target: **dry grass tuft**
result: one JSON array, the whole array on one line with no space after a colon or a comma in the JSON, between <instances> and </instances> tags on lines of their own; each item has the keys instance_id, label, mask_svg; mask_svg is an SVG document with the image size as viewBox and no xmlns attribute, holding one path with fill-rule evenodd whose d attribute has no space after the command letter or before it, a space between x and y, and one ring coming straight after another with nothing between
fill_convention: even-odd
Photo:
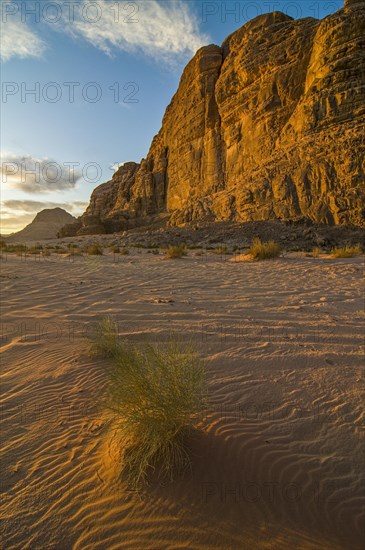
<instances>
[{"instance_id":1,"label":"dry grass tuft","mask_svg":"<svg viewBox=\"0 0 365 550\"><path fill-rule=\"evenodd\" d=\"M103 249L101 245L97 243L94 243L87 248L87 253L90 255L103 255Z\"/></svg>"},{"instance_id":2,"label":"dry grass tuft","mask_svg":"<svg viewBox=\"0 0 365 550\"><path fill-rule=\"evenodd\" d=\"M187 248L185 244L180 244L176 245L170 245L167 250L167 258L171 259L182 258L182 257L187 255Z\"/></svg>"},{"instance_id":3,"label":"dry grass tuft","mask_svg":"<svg viewBox=\"0 0 365 550\"><path fill-rule=\"evenodd\" d=\"M271 259L279 257L281 253L281 249L279 244L273 241L266 242L262 242L259 238L255 238L248 252L254 259L261 260Z\"/></svg>"},{"instance_id":4,"label":"dry grass tuft","mask_svg":"<svg viewBox=\"0 0 365 550\"><path fill-rule=\"evenodd\" d=\"M112 359L108 371L109 379L108 408L113 412L120 441L122 457L122 471L131 485L136 486L146 483L148 475L157 469L159 474L173 479L174 473L188 466L190 462L187 446L188 437L195 429L201 418L206 403L205 378L205 368L191 345L182 344L175 340L159 345L145 344L139 347L123 342L118 338L116 324L108 318L101 321L94 343L94 350Z\"/></svg>"},{"instance_id":5,"label":"dry grass tuft","mask_svg":"<svg viewBox=\"0 0 365 550\"><path fill-rule=\"evenodd\" d=\"M346 246L337 248L334 248L332 252L334 257L337 258L350 258L358 256L362 254L363 254L363 250L361 246L359 245L353 245L351 246L350 245Z\"/></svg>"}]
</instances>

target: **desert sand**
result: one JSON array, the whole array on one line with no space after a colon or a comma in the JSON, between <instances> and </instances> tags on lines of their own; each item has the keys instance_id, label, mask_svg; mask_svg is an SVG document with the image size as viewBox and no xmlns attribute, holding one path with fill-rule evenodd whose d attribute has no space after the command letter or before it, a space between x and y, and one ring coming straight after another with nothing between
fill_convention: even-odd
<instances>
[{"instance_id":1,"label":"desert sand","mask_svg":"<svg viewBox=\"0 0 365 550\"><path fill-rule=\"evenodd\" d=\"M3 477L1 518L3 549L101 550L234 549L362 549L364 542L364 416L363 331L362 276L364 257L349 259L311 258L293 254L266 262L228 262L216 255L195 256L192 252L184 259L170 260L135 249L129 256L71 257L54 255L44 258L5 255L2 262L2 440L1 463ZM210 401L199 433L191 443L192 468L172 482L155 478L144 491L131 490L118 476L118 457L112 421L101 404L106 383L105 360L90 356L88 339L101 315L112 315L118 321L120 334L137 341L149 338L163 342L172 332L193 340L206 362Z\"/></svg>"}]
</instances>

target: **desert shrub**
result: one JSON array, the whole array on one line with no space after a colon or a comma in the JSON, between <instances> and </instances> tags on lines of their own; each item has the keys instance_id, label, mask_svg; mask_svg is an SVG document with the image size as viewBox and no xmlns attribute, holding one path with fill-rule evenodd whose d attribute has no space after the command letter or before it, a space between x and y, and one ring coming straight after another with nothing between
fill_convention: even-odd
<instances>
[{"instance_id":1,"label":"desert shrub","mask_svg":"<svg viewBox=\"0 0 365 550\"><path fill-rule=\"evenodd\" d=\"M262 242L259 238L254 239L252 244L248 251L251 256L255 259L260 260L270 259L278 257L281 253L281 249L279 244L273 241L266 242Z\"/></svg>"},{"instance_id":2,"label":"desert shrub","mask_svg":"<svg viewBox=\"0 0 365 550\"><path fill-rule=\"evenodd\" d=\"M54 252L57 254L68 254L68 249L61 247L63 246L57 245L54 248Z\"/></svg>"},{"instance_id":3,"label":"desert shrub","mask_svg":"<svg viewBox=\"0 0 365 550\"><path fill-rule=\"evenodd\" d=\"M171 259L180 258L181 258L187 254L186 249L186 245L184 244L179 244L177 245L170 245L167 250L167 258Z\"/></svg>"},{"instance_id":4,"label":"desert shrub","mask_svg":"<svg viewBox=\"0 0 365 550\"><path fill-rule=\"evenodd\" d=\"M70 255L71 256L80 256L82 255L82 251L77 245L73 243L69 243L67 246L68 252Z\"/></svg>"},{"instance_id":5,"label":"desert shrub","mask_svg":"<svg viewBox=\"0 0 365 550\"><path fill-rule=\"evenodd\" d=\"M115 254L119 254L120 252L120 247L118 245L114 245L110 247L111 252L113 252Z\"/></svg>"},{"instance_id":6,"label":"desert shrub","mask_svg":"<svg viewBox=\"0 0 365 550\"><path fill-rule=\"evenodd\" d=\"M118 324L110 317L103 317L97 324L95 333L91 339L91 352L105 357L116 357L119 348L118 329Z\"/></svg>"},{"instance_id":7,"label":"desert shrub","mask_svg":"<svg viewBox=\"0 0 365 550\"><path fill-rule=\"evenodd\" d=\"M123 248L120 250L120 254L123 255L129 255L129 250L127 248Z\"/></svg>"},{"instance_id":8,"label":"desert shrub","mask_svg":"<svg viewBox=\"0 0 365 550\"><path fill-rule=\"evenodd\" d=\"M334 248L332 252L335 258L349 258L361 255L363 252L362 247L359 245L347 245L347 246L336 248Z\"/></svg>"},{"instance_id":9,"label":"desert shrub","mask_svg":"<svg viewBox=\"0 0 365 550\"><path fill-rule=\"evenodd\" d=\"M96 243L95 243L87 247L87 254L92 255L103 255L103 249L100 244Z\"/></svg>"},{"instance_id":10,"label":"desert shrub","mask_svg":"<svg viewBox=\"0 0 365 550\"><path fill-rule=\"evenodd\" d=\"M220 246L216 247L213 251L215 254L224 255L225 255L229 254L229 250L227 246L225 245Z\"/></svg>"},{"instance_id":11,"label":"desert shrub","mask_svg":"<svg viewBox=\"0 0 365 550\"><path fill-rule=\"evenodd\" d=\"M42 250L38 248L35 246L36 247L31 247L28 249L28 253L34 255L40 255L42 252Z\"/></svg>"},{"instance_id":12,"label":"desert shrub","mask_svg":"<svg viewBox=\"0 0 365 550\"><path fill-rule=\"evenodd\" d=\"M114 416L119 437L122 460L121 472L134 487L146 482L148 475L157 468L159 474L173 479L174 472L188 466L190 462L187 446L188 436L197 427L206 403L205 376L205 368L191 345L181 343L173 339L162 345L145 344L138 347L118 340L115 324L109 318L101 322L100 329L97 333L96 349L111 358L111 364L107 370L110 384L106 403Z\"/></svg>"},{"instance_id":13,"label":"desert shrub","mask_svg":"<svg viewBox=\"0 0 365 550\"><path fill-rule=\"evenodd\" d=\"M12 253L16 253L18 254L27 252L28 248L26 245L20 244L6 244L3 250L5 252Z\"/></svg>"},{"instance_id":14,"label":"desert shrub","mask_svg":"<svg viewBox=\"0 0 365 550\"><path fill-rule=\"evenodd\" d=\"M70 250L70 256L83 256L83 252L81 248L77 247L75 247Z\"/></svg>"}]
</instances>

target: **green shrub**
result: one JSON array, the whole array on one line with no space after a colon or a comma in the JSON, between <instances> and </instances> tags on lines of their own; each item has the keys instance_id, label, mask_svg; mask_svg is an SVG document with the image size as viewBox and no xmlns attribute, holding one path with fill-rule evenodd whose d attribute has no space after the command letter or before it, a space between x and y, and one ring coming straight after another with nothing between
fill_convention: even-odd
<instances>
[{"instance_id":1,"label":"green shrub","mask_svg":"<svg viewBox=\"0 0 365 550\"><path fill-rule=\"evenodd\" d=\"M103 255L103 250L100 244L96 243L95 243L87 247L87 254L92 255Z\"/></svg>"},{"instance_id":2,"label":"green shrub","mask_svg":"<svg viewBox=\"0 0 365 550\"><path fill-rule=\"evenodd\" d=\"M361 255L363 252L362 247L359 245L350 245L338 248L334 248L332 252L335 258L349 258Z\"/></svg>"},{"instance_id":3,"label":"green shrub","mask_svg":"<svg viewBox=\"0 0 365 550\"><path fill-rule=\"evenodd\" d=\"M121 472L133 486L139 486L147 481L147 476L157 468L159 474L173 479L174 472L188 466L190 462L187 446L188 437L196 428L201 418L206 403L205 368L190 344L183 345L174 339L162 345L146 344L138 347L118 340L115 325L109 318L101 322L94 348L111 358L111 364L107 371L109 376L108 408L113 412L120 441L122 457Z\"/></svg>"},{"instance_id":4,"label":"green shrub","mask_svg":"<svg viewBox=\"0 0 365 550\"><path fill-rule=\"evenodd\" d=\"M278 257L281 253L281 249L279 244L273 241L266 242L262 242L259 238L254 239L252 244L248 251L254 259L261 260L270 259Z\"/></svg>"},{"instance_id":5,"label":"green shrub","mask_svg":"<svg viewBox=\"0 0 365 550\"><path fill-rule=\"evenodd\" d=\"M186 245L184 244L180 244L178 245L170 245L167 250L167 256L169 259L182 258L182 257L187 255L186 249Z\"/></svg>"}]
</instances>

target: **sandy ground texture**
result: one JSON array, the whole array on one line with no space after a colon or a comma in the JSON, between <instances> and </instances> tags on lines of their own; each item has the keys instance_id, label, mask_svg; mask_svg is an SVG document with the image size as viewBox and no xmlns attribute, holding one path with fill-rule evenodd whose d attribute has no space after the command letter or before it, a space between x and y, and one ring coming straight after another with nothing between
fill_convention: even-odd
<instances>
[{"instance_id":1,"label":"sandy ground texture","mask_svg":"<svg viewBox=\"0 0 365 550\"><path fill-rule=\"evenodd\" d=\"M2 488L2 547L6 549L103 550L228 549L361 549L364 544L364 421L363 322L362 285L363 257L351 259L318 259L293 255L266 262L228 262L216 255L196 257L191 251L186 259L170 260L137 249L128 256L72 257L52 255L48 258L5 256L2 262L2 448L1 452ZM154 479L146 491L135 491L117 479L118 463L113 426L101 404L106 381L105 361L89 356L87 339L100 315L112 314L118 322L120 333L138 341L147 338L163 341L172 332L194 340L207 366L210 400L199 435L191 442L192 470L180 475L173 483Z\"/></svg>"}]
</instances>

